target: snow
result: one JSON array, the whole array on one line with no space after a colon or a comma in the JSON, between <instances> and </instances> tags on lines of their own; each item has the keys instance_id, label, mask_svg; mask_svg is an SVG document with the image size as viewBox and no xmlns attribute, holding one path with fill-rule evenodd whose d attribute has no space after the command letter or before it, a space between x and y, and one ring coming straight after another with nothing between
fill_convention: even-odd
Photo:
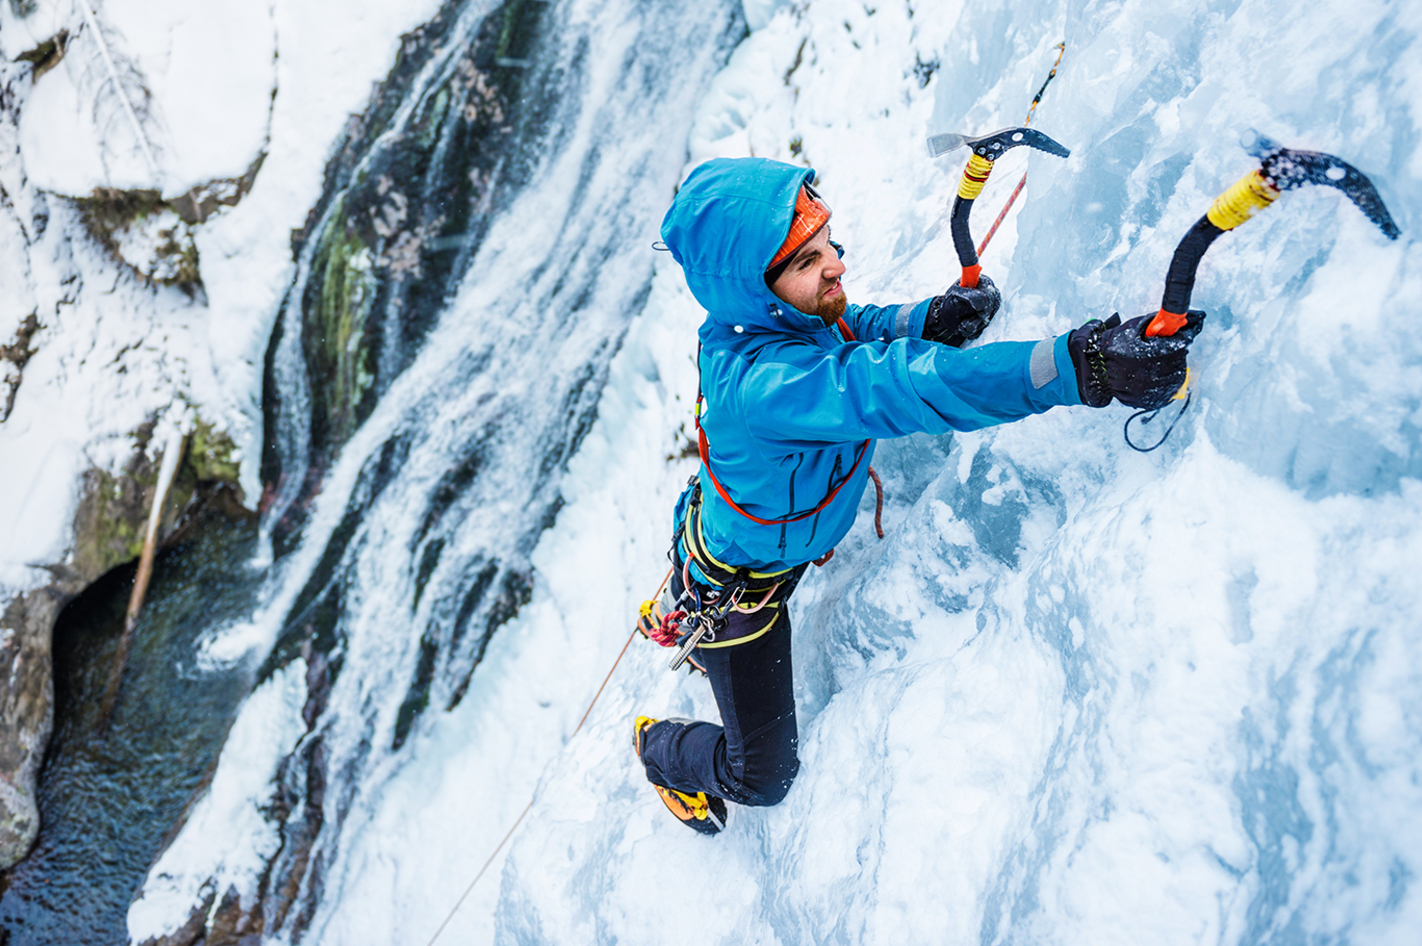
<instances>
[{"instance_id":1,"label":"snow","mask_svg":"<svg viewBox=\"0 0 1422 946\"><path fill-rule=\"evenodd\" d=\"M158 188L171 197L215 179L241 177L265 144L276 81L277 50L273 0L251 0L197 5L176 0L110 0L89 10L103 27L116 68L131 69L151 96L151 108L144 109L140 95L132 104L146 116L144 131L155 151L156 168L148 166L121 103L113 99L107 64L84 30L82 4L93 0L48 4L44 15L13 22L31 48L65 27L73 37L71 49L57 67L37 80L20 125L21 142L35 187L81 197L97 186ZM24 50L13 40L4 44L11 58ZM61 24L51 18L70 7Z\"/></svg>"},{"instance_id":2,"label":"snow","mask_svg":"<svg viewBox=\"0 0 1422 946\"><path fill-rule=\"evenodd\" d=\"M1250 127L1292 146L1335 152L1372 175L1404 233L1392 244L1334 189L1294 191L1210 250L1193 299L1212 314L1193 350L1194 402L1167 445L1143 456L1121 443L1122 408L1061 410L995 431L883 443L875 459L887 486L886 540L874 540L869 514L794 597L802 773L781 807L734 811L721 838L697 838L666 815L632 758L630 724L636 714L716 717L705 682L665 671L665 651L634 640L581 731L579 721L663 571L670 503L695 466L680 453L696 381L688 366L700 313L666 256L612 366L597 420L561 487L567 503L534 552L534 599L496 636L455 711L426 713L403 749L358 774L313 930L322 942L427 942L531 799L529 814L442 935L446 942L796 943L875 942L1411 942L1422 925L1422 698L1422 448L1422 339L1406 326L1422 289L1415 230L1422 213L1418 4L1154 3L746 3L752 33L705 91L690 134L690 159L754 153L814 164L848 252L850 298L884 303L936 293L958 274L945 221L962 156L927 160L921 143L931 132L984 132L1020 121L1064 37L1068 51L1034 123L1074 150L1070 160L1013 152L996 168L973 221L981 235L1025 167L1030 184L983 260L1007 301L988 338L1040 339L1118 310L1126 317L1155 309L1173 246L1213 197L1251 167L1238 136ZM366 84L390 62L394 32L430 9L331 18L317 5L275 5L278 62L269 159L245 202L199 231L209 321L164 295L129 316L189 326L156 346L212 373L204 404L221 404L254 445L260 356L290 266L283 242L318 194L321 160ZM278 756L300 740L298 663L247 702L207 797L152 874L129 920L134 938L177 927L210 876L249 890L275 835L256 821ZM17 517L61 507L76 449L148 410L141 374L119 406L83 419L44 405L112 390L80 356L50 347L32 361L3 442L6 533L53 551L53 530L30 540ZM410 609L401 559L364 558L356 656L371 670L330 713L399 704L414 635L388 628ZM448 324L351 444L327 483L291 573L308 574L397 409L446 366L462 337ZM230 659L273 639L294 590L213 646L213 659ZM63 330L108 358L122 340L85 300ZM517 274L484 266L455 311L488 312ZM368 523L374 543L408 555L397 507ZM569 176L554 173L541 200L560 207ZM509 259L527 245L504 227ZM418 501L418 481L391 490Z\"/></svg>"},{"instance_id":3,"label":"snow","mask_svg":"<svg viewBox=\"0 0 1422 946\"><path fill-rule=\"evenodd\" d=\"M264 797L264 790L275 777L285 748L304 734L301 711L306 699L306 663L297 660L256 688L244 703L244 712L229 734L210 787L192 811L179 838L162 853L152 869L148 883L129 911L129 925L135 940L147 939L146 928L157 932L174 916L186 917L192 910L191 891L209 882L220 898L235 877L259 871L278 849L282 841L255 800ZM225 845L217 851L224 866L224 874L193 876L185 874L186 865L201 864L214 844Z\"/></svg>"},{"instance_id":4,"label":"snow","mask_svg":"<svg viewBox=\"0 0 1422 946\"><path fill-rule=\"evenodd\" d=\"M336 17L323 4L292 1L233 4L112 2L98 11L133 47L169 136L162 139L169 196L197 183L243 174L263 149L268 155L244 201L193 229L206 297L193 300L176 289L147 288L96 250L69 206L44 191L83 195L118 182L103 174L89 131L65 123L90 115L71 100L78 90L63 60L18 103L19 125L2 130L17 150L0 162L11 204L0 209L0 255L13 276L0 307L0 343L9 343L22 318L34 311L41 325L10 417L0 428L0 599L42 584L50 578L39 566L62 561L71 542L70 525L82 473L92 465L115 473L134 449L133 431L150 419L176 425L192 404L204 421L230 434L238 446L242 485L250 503L259 496L261 365L280 298L292 278L289 232L301 226L320 193L326 156L351 113L363 110L373 82L381 79L394 59L401 34L434 15L437 3L345 5ZM10 59L78 21L77 7L63 2L40 5L30 18L16 19L9 4L0 6L0 45ZM278 56L283 42L302 55Z\"/></svg>"}]
</instances>

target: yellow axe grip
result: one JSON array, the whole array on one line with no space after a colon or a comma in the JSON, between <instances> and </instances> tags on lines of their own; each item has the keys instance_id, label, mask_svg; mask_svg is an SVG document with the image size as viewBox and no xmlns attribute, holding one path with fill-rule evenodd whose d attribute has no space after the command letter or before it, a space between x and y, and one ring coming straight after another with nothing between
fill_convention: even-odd
<instances>
[{"instance_id":1,"label":"yellow axe grip","mask_svg":"<svg viewBox=\"0 0 1422 946\"><path fill-rule=\"evenodd\" d=\"M993 162L975 153L970 158L961 178L958 189L958 196L964 200L974 200L981 192L992 171Z\"/></svg>"},{"instance_id":2,"label":"yellow axe grip","mask_svg":"<svg viewBox=\"0 0 1422 946\"><path fill-rule=\"evenodd\" d=\"M1279 196L1280 191L1270 185L1260 169L1255 169L1242 177L1232 186L1216 198L1206 215L1210 222L1223 231L1232 230L1248 220L1260 210L1270 205Z\"/></svg>"}]
</instances>

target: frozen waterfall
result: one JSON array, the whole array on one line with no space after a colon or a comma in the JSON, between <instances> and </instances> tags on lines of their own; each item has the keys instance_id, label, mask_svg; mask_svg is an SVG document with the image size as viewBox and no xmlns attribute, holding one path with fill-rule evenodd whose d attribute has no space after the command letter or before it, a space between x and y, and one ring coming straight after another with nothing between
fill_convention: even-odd
<instances>
[{"instance_id":1,"label":"frozen waterfall","mask_svg":"<svg viewBox=\"0 0 1422 946\"><path fill-rule=\"evenodd\" d=\"M1422 923L1422 479L1422 336L1409 325L1422 295L1421 5L1382 0L1167 2L747 2L745 6L570 0L547 5L530 79L547 99L536 154L482 235L439 317L380 382L378 399L321 468L281 496L304 510L251 622L219 630L206 643L213 662L270 652L267 674L239 715L210 789L151 873L128 918L135 941L178 927L208 888L254 898L271 869L296 890L293 913L269 918L268 942L426 943L531 798L528 817L440 938L447 943L1409 943ZM889 493L882 543L865 515L827 567L813 571L793 600L803 770L783 806L735 811L721 838L697 838L665 815L631 755L634 715L716 717L702 680L665 671L665 652L635 640L582 731L569 738L663 572L671 502L695 466L685 453L699 311L673 261L649 248L678 175L709 156L757 154L815 166L847 253L849 298L881 303L931 296L957 277L946 216L962 160L927 158L922 141L936 131L984 132L1019 122L1063 39L1067 53L1034 123L1074 150L1068 162L1012 151L977 203L980 236L1025 167L1028 189L982 260L1006 301L987 338L1042 339L1098 317L1154 311L1175 241L1251 161L1238 144L1244 130L1344 157L1371 175L1405 233L1391 243L1334 189L1293 191L1207 256L1193 300L1211 316L1192 352L1194 403L1164 448L1138 455L1121 441L1126 409L1062 409L988 432L882 443L875 461Z\"/></svg>"}]
</instances>

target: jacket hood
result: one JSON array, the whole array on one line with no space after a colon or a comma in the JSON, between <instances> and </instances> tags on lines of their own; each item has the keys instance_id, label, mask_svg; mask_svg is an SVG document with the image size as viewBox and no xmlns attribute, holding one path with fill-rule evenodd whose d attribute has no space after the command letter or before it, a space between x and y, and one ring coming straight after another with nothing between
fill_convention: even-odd
<instances>
[{"instance_id":1,"label":"jacket hood","mask_svg":"<svg viewBox=\"0 0 1422 946\"><path fill-rule=\"evenodd\" d=\"M825 328L820 318L802 313L777 298L764 283L764 272L790 230L796 198L802 184L814 181L814 170L761 158L715 159L694 168L679 190L663 220L660 236L684 272L690 290L715 323L748 329L815 332Z\"/></svg>"}]
</instances>

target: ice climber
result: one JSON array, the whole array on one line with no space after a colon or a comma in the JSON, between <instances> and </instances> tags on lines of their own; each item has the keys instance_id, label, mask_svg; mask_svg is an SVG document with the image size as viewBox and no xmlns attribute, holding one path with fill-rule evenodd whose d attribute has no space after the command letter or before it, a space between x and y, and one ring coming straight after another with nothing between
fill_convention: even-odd
<instances>
[{"instance_id":1,"label":"ice climber","mask_svg":"<svg viewBox=\"0 0 1422 946\"><path fill-rule=\"evenodd\" d=\"M699 331L701 468L674 508L673 577L659 601L644 604L638 627L661 644L675 647L692 628L707 627L691 660L708 675L722 724L685 719L635 720L635 751L664 804L688 826L715 835L726 824L726 800L754 807L782 802L799 768L788 599L810 562L823 561L852 526L867 482L876 439L920 432L966 431L1017 420L1062 404L1161 406L1184 384L1187 348L1204 317L1192 311L1188 327L1171 337L1144 338L1145 316L1121 324L1116 316L1043 341L1002 341L960 350L982 333L999 308L1000 293L986 276L970 290L956 284L940 296L899 306L848 305L842 283L842 249L830 240L830 209L813 189L814 171L764 159L714 159L692 170L663 219L661 234L707 316Z\"/></svg>"}]
</instances>

